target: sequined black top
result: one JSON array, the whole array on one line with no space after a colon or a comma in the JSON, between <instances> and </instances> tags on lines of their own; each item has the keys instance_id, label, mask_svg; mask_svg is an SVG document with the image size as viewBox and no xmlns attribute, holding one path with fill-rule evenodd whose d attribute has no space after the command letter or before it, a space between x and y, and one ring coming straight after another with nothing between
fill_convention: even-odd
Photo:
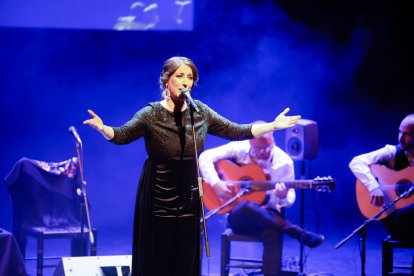
<instances>
[{"instance_id":1,"label":"sequined black top","mask_svg":"<svg viewBox=\"0 0 414 276\"><path fill-rule=\"evenodd\" d=\"M177 160L181 157L186 158L194 157L194 143L191 128L190 112L186 110L176 115L162 106L160 102L154 102L147 105L139 111L126 123L123 126L114 128L115 136L111 141L116 144L127 144L144 136L146 150L149 156L153 156L168 159L173 159ZM203 150L207 133L233 140L242 140L252 138L251 129L251 124L236 124L226 119L198 100L197 103L201 113L194 113L194 119L198 154Z\"/></svg>"}]
</instances>

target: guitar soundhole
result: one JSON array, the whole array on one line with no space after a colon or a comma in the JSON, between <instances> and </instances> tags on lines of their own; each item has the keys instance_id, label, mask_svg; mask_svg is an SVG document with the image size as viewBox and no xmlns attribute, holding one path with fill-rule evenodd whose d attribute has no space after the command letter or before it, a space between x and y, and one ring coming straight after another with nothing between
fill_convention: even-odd
<instances>
[{"instance_id":1,"label":"guitar soundhole","mask_svg":"<svg viewBox=\"0 0 414 276\"><path fill-rule=\"evenodd\" d=\"M409 190L412 185L414 185L408 180L404 179L400 181L395 185L395 189L396 195L400 196L402 194L408 190Z\"/></svg>"}]
</instances>

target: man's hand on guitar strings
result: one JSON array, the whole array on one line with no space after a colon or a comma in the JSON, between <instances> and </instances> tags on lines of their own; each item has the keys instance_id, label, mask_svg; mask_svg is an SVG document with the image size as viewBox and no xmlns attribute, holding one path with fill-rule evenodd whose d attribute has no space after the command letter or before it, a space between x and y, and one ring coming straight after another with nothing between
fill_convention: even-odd
<instances>
[{"instance_id":1,"label":"man's hand on guitar strings","mask_svg":"<svg viewBox=\"0 0 414 276\"><path fill-rule=\"evenodd\" d=\"M382 206L384 203L384 196L383 192L379 186L378 188L376 188L370 192L370 203L373 205L378 206Z\"/></svg>"},{"instance_id":2,"label":"man's hand on guitar strings","mask_svg":"<svg viewBox=\"0 0 414 276\"><path fill-rule=\"evenodd\" d=\"M227 199L231 197L232 197L232 192L233 184L230 182L218 181L213 187L213 188L218 196L223 199Z\"/></svg>"}]
</instances>

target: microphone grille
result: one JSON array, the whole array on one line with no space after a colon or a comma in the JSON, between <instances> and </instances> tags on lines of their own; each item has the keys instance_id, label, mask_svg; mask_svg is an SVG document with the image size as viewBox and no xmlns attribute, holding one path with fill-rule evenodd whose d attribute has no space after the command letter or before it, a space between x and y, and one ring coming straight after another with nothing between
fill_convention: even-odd
<instances>
[{"instance_id":1,"label":"microphone grille","mask_svg":"<svg viewBox=\"0 0 414 276\"><path fill-rule=\"evenodd\" d=\"M189 93L189 91L185 88L181 88L180 91L182 93Z\"/></svg>"}]
</instances>

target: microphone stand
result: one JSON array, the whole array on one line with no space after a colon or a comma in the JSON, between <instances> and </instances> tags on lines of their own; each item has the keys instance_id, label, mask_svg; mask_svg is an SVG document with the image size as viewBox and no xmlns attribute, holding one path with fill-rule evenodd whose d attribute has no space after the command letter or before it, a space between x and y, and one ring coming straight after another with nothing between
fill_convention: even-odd
<instances>
[{"instance_id":1,"label":"microphone stand","mask_svg":"<svg viewBox=\"0 0 414 276\"><path fill-rule=\"evenodd\" d=\"M200 205L202 221L202 225L203 229L205 246L206 254L207 258L211 256L210 251L210 245L209 245L207 229L205 216L204 207L204 203L203 201L204 195L202 183L202 179L200 175L199 163L198 156L197 146L195 133L194 112L194 107L188 102L187 98L186 98L188 105L187 105L189 109L190 113L192 128L195 152L195 157L197 169L197 178L198 186L197 188L193 188L193 191L198 189L200 201Z\"/></svg>"},{"instance_id":2,"label":"microphone stand","mask_svg":"<svg viewBox=\"0 0 414 276\"><path fill-rule=\"evenodd\" d=\"M80 192L78 188L78 192L79 196L83 196L83 201L81 204L81 216L80 221L81 233L81 237L82 253L86 253L84 249L85 249L85 242L84 225L83 208L85 211L86 217L89 234L89 236L90 242L93 248L95 243L94 238L91 226L89 210L88 203L86 188L86 182L84 179L83 155L82 152L82 144L78 141L76 141L76 147L79 167L81 179L81 190ZM91 252L92 255L95 252Z\"/></svg>"},{"instance_id":3,"label":"microphone stand","mask_svg":"<svg viewBox=\"0 0 414 276\"><path fill-rule=\"evenodd\" d=\"M343 245L345 243L352 237L358 233L362 234L361 235L360 240L362 245L361 246L361 276L365 276L366 251L366 237L367 233L366 229L365 229L368 224L373 221L376 221L378 217L382 215L385 211L391 207L397 202L403 198L406 197L410 196L414 191L414 186L410 186L412 187L406 191L394 200L386 204L384 204L383 208L375 215L371 218L365 221L349 235L341 241L335 246L335 249L337 249Z\"/></svg>"}]
</instances>

